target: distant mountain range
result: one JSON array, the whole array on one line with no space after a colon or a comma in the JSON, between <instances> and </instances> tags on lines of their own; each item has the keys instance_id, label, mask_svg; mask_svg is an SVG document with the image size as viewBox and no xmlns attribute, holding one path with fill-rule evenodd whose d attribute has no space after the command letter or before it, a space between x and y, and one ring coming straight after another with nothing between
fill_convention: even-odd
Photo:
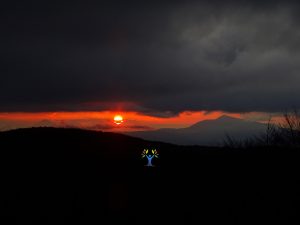
<instances>
[{"instance_id":1,"label":"distant mountain range","mask_svg":"<svg viewBox=\"0 0 300 225\"><path fill-rule=\"evenodd\" d=\"M127 132L126 134L131 136L136 137L142 138L148 140L159 141L176 144L183 145L206 145L213 146L222 145L224 138L228 135L236 140L240 140L255 136L265 132L266 128L266 125L261 123L249 121L244 120L227 116L222 116L217 119L213 120L207 120L201 121L189 127L185 128L176 129L172 128L165 128L152 131L145 131Z\"/></svg>"}]
</instances>

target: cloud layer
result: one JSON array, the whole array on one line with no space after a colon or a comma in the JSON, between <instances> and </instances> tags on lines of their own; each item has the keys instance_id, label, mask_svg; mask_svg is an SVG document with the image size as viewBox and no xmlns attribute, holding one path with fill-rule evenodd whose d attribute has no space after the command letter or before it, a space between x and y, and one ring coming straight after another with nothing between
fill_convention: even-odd
<instances>
[{"instance_id":1,"label":"cloud layer","mask_svg":"<svg viewBox=\"0 0 300 225\"><path fill-rule=\"evenodd\" d=\"M228 1L220 3L213 1L201 2L191 1L183 3L143 3L87 4L63 3L57 4L36 3L31 5L27 2L3 7L1 14L1 26L2 34L0 38L1 55L0 98L0 111L56 111L105 110L121 107L127 110L134 110L158 116L169 116L182 111L195 110L219 110L233 112L263 111L274 112L293 107L300 108L300 33L298 13L300 8L297 3L290 1L239 1Z\"/></svg>"}]
</instances>

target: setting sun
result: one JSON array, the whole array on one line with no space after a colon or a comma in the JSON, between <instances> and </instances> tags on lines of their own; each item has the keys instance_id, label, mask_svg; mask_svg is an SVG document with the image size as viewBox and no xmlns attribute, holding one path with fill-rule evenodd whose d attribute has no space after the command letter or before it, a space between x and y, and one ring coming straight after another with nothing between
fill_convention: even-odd
<instances>
[{"instance_id":1,"label":"setting sun","mask_svg":"<svg viewBox=\"0 0 300 225\"><path fill-rule=\"evenodd\" d=\"M114 118L114 123L118 125L121 125L119 124L123 123L123 117L120 115L115 115Z\"/></svg>"}]
</instances>

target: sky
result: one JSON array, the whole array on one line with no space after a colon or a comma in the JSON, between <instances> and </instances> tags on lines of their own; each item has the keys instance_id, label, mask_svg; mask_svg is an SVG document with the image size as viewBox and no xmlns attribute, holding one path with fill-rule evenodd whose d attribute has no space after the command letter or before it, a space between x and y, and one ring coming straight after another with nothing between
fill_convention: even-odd
<instances>
[{"instance_id":1,"label":"sky","mask_svg":"<svg viewBox=\"0 0 300 225\"><path fill-rule=\"evenodd\" d=\"M113 129L111 122L114 113L120 113L125 115L127 129L150 129L164 127L184 127L205 119L212 119L223 114L255 120L264 120L270 115L275 115L288 109L300 107L300 52L299 3L295 1L213 1L62 1L10 1L2 5L0 11L0 129L4 129L41 124L60 126L76 126L100 130Z\"/></svg>"}]
</instances>

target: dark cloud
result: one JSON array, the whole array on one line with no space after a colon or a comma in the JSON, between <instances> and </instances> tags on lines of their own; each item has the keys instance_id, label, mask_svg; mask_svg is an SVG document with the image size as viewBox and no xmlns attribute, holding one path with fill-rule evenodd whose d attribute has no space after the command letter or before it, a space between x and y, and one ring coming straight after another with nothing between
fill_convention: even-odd
<instances>
[{"instance_id":1,"label":"dark cloud","mask_svg":"<svg viewBox=\"0 0 300 225\"><path fill-rule=\"evenodd\" d=\"M104 131L111 130L119 131L115 124L110 123L106 123L104 122L100 124L99 123L86 125L74 122L75 121L69 121L69 122L62 124L57 125L57 127L72 128L76 128L92 130ZM147 126L141 125L137 125L130 124L126 125L127 132L129 129L129 131L134 130L132 131L141 130L154 130L154 128Z\"/></svg>"},{"instance_id":2,"label":"dark cloud","mask_svg":"<svg viewBox=\"0 0 300 225\"><path fill-rule=\"evenodd\" d=\"M169 116L185 110L221 110L235 112L260 111L279 111L292 107L300 107L300 50L299 4L292 1L204 1L167 2L163 4L153 3L117 3L103 4L65 2L53 3L23 1L23 3L11 4L1 8L0 67L0 111L105 110L119 108L121 103L123 110L134 110L158 116Z\"/></svg>"},{"instance_id":3,"label":"dark cloud","mask_svg":"<svg viewBox=\"0 0 300 225\"><path fill-rule=\"evenodd\" d=\"M87 126L76 126L82 129L97 130L109 130L116 129L116 126L111 124L95 124L97 125ZM131 130L129 129L136 130L154 130L154 128L148 126L138 125L126 125L126 129ZM75 125L74 127L76 127Z\"/></svg>"}]
</instances>

